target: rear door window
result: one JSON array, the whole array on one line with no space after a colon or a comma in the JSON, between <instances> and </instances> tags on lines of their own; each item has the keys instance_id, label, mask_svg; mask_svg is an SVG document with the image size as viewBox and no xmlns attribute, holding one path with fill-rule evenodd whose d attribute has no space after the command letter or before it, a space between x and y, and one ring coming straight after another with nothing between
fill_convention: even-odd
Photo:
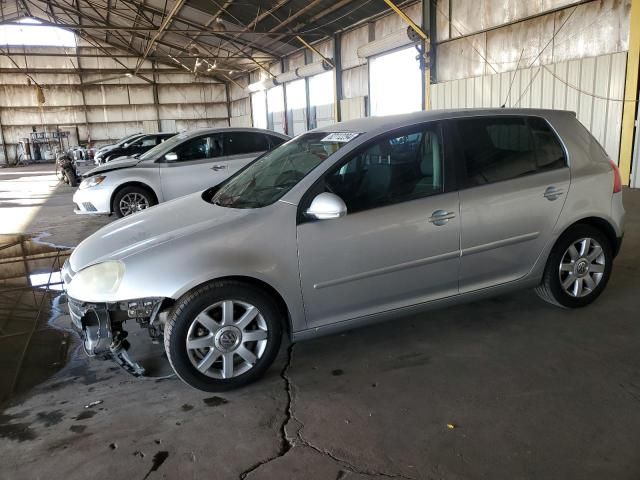
<instances>
[{"instance_id":1,"label":"rear door window","mask_svg":"<svg viewBox=\"0 0 640 480\"><path fill-rule=\"evenodd\" d=\"M224 135L224 155L233 155L248 154L266 151L269 150L269 143L265 135L261 133L251 132L226 132Z\"/></svg>"},{"instance_id":2,"label":"rear door window","mask_svg":"<svg viewBox=\"0 0 640 480\"><path fill-rule=\"evenodd\" d=\"M460 119L456 121L460 138L460 147L463 153L465 177L465 186L476 186L508 180L523 176L564 167L566 163L564 152L555 134L544 119L536 117L517 117L499 116L497 117L477 117Z\"/></svg>"}]
</instances>

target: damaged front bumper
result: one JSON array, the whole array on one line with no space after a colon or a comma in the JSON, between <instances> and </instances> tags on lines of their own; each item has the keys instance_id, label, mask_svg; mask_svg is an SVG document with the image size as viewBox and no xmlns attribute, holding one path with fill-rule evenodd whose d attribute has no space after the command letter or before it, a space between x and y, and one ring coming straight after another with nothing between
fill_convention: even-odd
<instances>
[{"instance_id":1,"label":"damaged front bumper","mask_svg":"<svg viewBox=\"0 0 640 480\"><path fill-rule=\"evenodd\" d=\"M122 328L127 320L134 320L142 326L148 328L152 339L156 340L162 336L162 327L158 321L158 314L163 302L164 298L146 298L120 302L100 303L82 302L67 296L67 301L72 322L82 338L85 352L90 356L96 356L107 359L112 359L128 372L135 376L145 376L145 369L129 357L127 351L130 345L126 338L128 333Z\"/></svg>"}]
</instances>

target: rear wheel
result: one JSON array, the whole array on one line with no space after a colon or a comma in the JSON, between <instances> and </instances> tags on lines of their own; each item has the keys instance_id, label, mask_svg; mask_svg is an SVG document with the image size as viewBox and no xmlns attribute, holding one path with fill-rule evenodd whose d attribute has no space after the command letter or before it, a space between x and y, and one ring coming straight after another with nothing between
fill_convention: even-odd
<instances>
[{"instance_id":1,"label":"rear wheel","mask_svg":"<svg viewBox=\"0 0 640 480\"><path fill-rule=\"evenodd\" d=\"M282 316L272 299L262 291L244 283L233 281L219 281L202 286L187 294L178 301L169 316L164 334L165 349L171 365L179 378L192 387L209 392L229 390L240 387L258 379L268 368L276 357L280 346L282 333Z\"/></svg>"},{"instance_id":2,"label":"rear wheel","mask_svg":"<svg viewBox=\"0 0 640 480\"><path fill-rule=\"evenodd\" d=\"M577 308L590 304L602 293L609 279L611 271L613 258L611 245L606 235L596 228L588 225L577 225L572 227L558 240L551 253L547 262L542 282L535 290L543 300L556 305L568 308Z\"/></svg>"},{"instance_id":3,"label":"rear wheel","mask_svg":"<svg viewBox=\"0 0 640 480\"><path fill-rule=\"evenodd\" d=\"M118 191L113 200L113 211L118 217L122 217L130 215L139 211L144 210L156 204L155 198L148 189L136 186L127 186Z\"/></svg>"}]
</instances>

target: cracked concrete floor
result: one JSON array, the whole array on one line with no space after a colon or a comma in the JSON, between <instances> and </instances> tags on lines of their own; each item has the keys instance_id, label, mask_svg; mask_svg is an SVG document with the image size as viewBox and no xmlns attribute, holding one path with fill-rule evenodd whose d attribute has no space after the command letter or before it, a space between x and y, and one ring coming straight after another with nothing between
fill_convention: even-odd
<instances>
[{"instance_id":1,"label":"cracked concrete floor","mask_svg":"<svg viewBox=\"0 0 640 480\"><path fill-rule=\"evenodd\" d=\"M277 361L260 382L238 391L215 395L194 391L176 380L136 380L107 363L85 360L77 348L72 348L71 363L44 383L19 396L0 415L0 478L110 478L306 479L422 478L426 479L505 478L639 479L640 473L638 450L640 443L640 299L637 294L640 283L640 192L624 191L628 216L626 237L608 289L594 305L576 312L552 308L527 291L407 318L283 348ZM68 218L77 234L91 229L83 218ZM53 226L57 219L45 214ZM93 400L102 402L85 409Z\"/></svg>"}]
</instances>

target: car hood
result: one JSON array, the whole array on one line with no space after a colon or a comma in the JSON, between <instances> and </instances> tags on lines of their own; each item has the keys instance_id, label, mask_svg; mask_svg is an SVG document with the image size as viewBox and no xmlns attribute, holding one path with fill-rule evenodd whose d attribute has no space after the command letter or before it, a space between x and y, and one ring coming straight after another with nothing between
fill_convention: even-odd
<instances>
[{"instance_id":1,"label":"car hood","mask_svg":"<svg viewBox=\"0 0 640 480\"><path fill-rule=\"evenodd\" d=\"M127 157L116 159L94 168L84 174L84 177L89 177L94 175L124 168L132 167L137 165L141 160L137 158Z\"/></svg>"},{"instance_id":2,"label":"car hood","mask_svg":"<svg viewBox=\"0 0 640 480\"><path fill-rule=\"evenodd\" d=\"M148 210L125 217L106 226L80 243L70 257L70 265L74 272L91 265L107 260L120 260L160 244L215 227L217 231L221 226L240 221L248 216L257 214L259 210L225 208L206 202L198 192L156 206Z\"/></svg>"}]
</instances>

